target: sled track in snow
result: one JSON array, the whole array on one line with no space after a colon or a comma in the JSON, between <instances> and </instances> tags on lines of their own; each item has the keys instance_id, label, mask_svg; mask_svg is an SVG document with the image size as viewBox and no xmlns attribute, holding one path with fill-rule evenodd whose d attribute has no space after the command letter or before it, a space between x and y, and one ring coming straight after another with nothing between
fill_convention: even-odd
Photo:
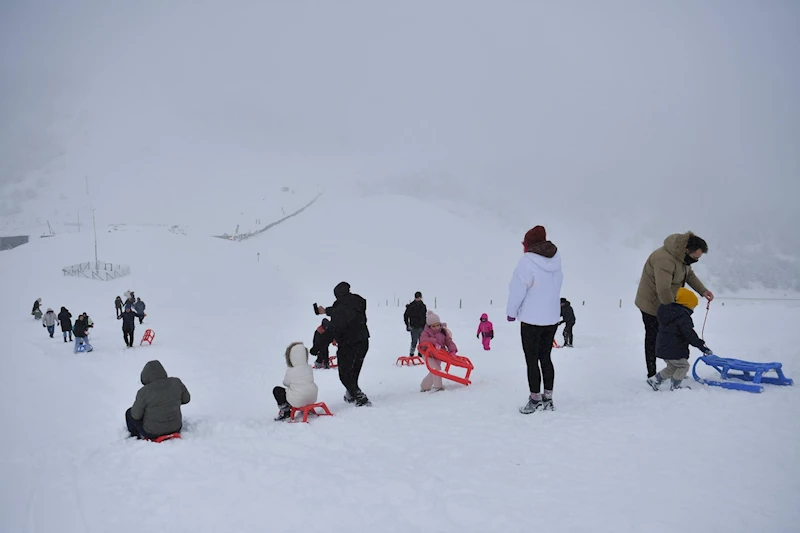
<instances>
[{"instance_id":1,"label":"sled track in snow","mask_svg":"<svg viewBox=\"0 0 800 533\"><path fill-rule=\"evenodd\" d=\"M242 241L253 237L264 232L273 227L301 213L316 202L323 193L320 192L309 202L296 211L277 220L256 231L232 236L227 234L221 235L213 235L215 237L227 240Z\"/></svg>"}]
</instances>

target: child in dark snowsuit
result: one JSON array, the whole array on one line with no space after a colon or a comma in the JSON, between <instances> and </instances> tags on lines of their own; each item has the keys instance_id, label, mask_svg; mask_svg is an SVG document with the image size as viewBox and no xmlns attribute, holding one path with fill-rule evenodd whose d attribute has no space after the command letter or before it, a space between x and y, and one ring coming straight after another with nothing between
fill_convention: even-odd
<instances>
[{"instance_id":1,"label":"child in dark snowsuit","mask_svg":"<svg viewBox=\"0 0 800 533\"><path fill-rule=\"evenodd\" d=\"M671 379L670 391L687 387L682 387L681 383L686 376L690 367L688 360L690 344L701 350L705 356L713 353L696 334L691 316L693 310L698 304L698 296L693 292L682 287L677 290L675 303L660 305L657 311L659 326L656 343L656 357L664 360L668 366L646 381L656 392L659 386L664 380Z\"/></svg>"},{"instance_id":2,"label":"child in dark snowsuit","mask_svg":"<svg viewBox=\"0 0 800 533\"><path fill-rule=\"evenodd\" d=\"M123 302L120 296L117 296L115 300L115 304L116 316L118 320L122 312Z\"/></svg>"},{"instance_id":3,"label":"child in dark snowsuit","mask_svg":"<svg viewBox=\"0 0 800 533\"><path fill-rule=\"evenodd\" d=\"M322 368L329 369L330 367L329 354L329 344L322 343L322 334L326 331L331 321L326 318L322 320L321 325L315 330L312 348L310 351L311 355L315 355L316 357L314 368ZM335 340L333 342L335 346Z\"/></svg>"},{"instance_id":4,"label":"child in dark snowsuit","mask_svg":"<svg viewBox=\"0 0 800 533\"><path fill-rule=\"evenodd\" d=\"M483 334L482 342L484 350L490 350L490 344L494 334L493 329L493 325L488 319L488 315L485 313L483 313L480 318L479 326L477 332L477 337L480 338Z\"/></svg>"},{"instance_id":5,"label":"child in dark snowsuit","mask_svg":"<svg viewBox=\"0 0 800 533\"><path fill-rule=\"evenodd\" d=\"M562 321L559 323L564 323L565 327L563 332L564 340L564 347L573 347L573 327L576 321L574 311L570 303L567 299L562 297L560 300L560 305Z\"/></svg>"}]
</instances>

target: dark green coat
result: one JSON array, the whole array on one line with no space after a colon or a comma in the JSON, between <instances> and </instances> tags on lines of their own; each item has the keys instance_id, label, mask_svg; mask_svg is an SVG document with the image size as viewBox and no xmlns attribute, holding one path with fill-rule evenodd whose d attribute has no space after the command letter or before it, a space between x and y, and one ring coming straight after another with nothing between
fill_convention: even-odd
<instances>
[{"instance_id":1,"label":"dark green coat","mask_svg":"<svg viewBox=\"0 0 800 533\"><path fill-rule=\"evenodd\" d=\"M131 415L133 419L142 420L145 431L152 435L159 436L179 432L182 427L181 405L190 402L190 393L180 379L176 377L168 377L166 371L158 360L146 362L141 374L141 381L144 386L138 391L135 401L131 409Z\"/></svg>"}]
</instances>

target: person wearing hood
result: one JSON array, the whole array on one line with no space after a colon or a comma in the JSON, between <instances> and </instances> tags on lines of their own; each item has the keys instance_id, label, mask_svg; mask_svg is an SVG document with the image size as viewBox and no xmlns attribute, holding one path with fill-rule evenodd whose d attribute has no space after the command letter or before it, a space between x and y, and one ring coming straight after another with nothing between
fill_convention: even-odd
<instances>
[{"instance_id":1,"label":"person wearing hood","mask_svg":"<svg viewBox=\"0 0 800 533\"><path fill-rule=\"evenodd\" d=\"M695 346L705 355L711 355L712 351L708 348L703 340L696 334L691 316L694 309L698 304L698 296L693 292L682 287L677 289L674 303L659 305L657 312L659 327L656 344L656 357L665 360L667 366L652 377L646 381L655 391L659 390L659 385L665 380L671 380L670 390L675 390L683 388L681 384L689 370L689 345Z\"/></svg>"},{"instance_id":2,"label":"person wearing hood","mask_svg":"<svg viewBox=\"0 0 800 533\"><path fill-rule=\"evenodd\" d=\"M414 300L407 305L404 314L404 322L407 330L411 335L411 342L409 350L409 356L414 356L416 352L420 337L426 325L426 320L427 308L422 299L422 293L418 291L414 294Z\"/></svg>"},{"instance_id":3,"label":"person wearing hood","mask_svg":"<svg viewBox=\"0 0 800 533\"><path fill-rule=\"evenodd\" d=\"M121 296L117 296L115 300L115 306L116 316L118 320L119 318L122 313L123 303Z\"/></svg>"},{"instance_id":4,"label":"person wearing hood","mask_svg":"<svg viewBox=\"0 0 800 533\"><path fill-rule=\"evenodd\" d=\"M491 341L494 335L493 328L493 324L488 320L488 316L485 312L480 316L480 320L477 332L477 338L483 336L482 340L483 348L487 351L491 349L490 346Z\"/></svg>"},{"instance_id":5,"label":"person wearing hood","mask_svg":"<svg viewBox=\"0 0 800 533\"><path fill-rule=\"evenodd\" d=\"M133 343L135 327L135 318L137 317L142 318L147 315L137 313L133 311L131 305L126 304L125 309L121 316L117 318L123 320L122 326L123 336L127 347L133 347Z\"/></svg>"},{"instance_id":6,"label":"person wearing hood","mask_svg":"<svg viewBox=\"0 0 800 533\"><path fill-rule=\"evenodd\" d=\"M329 352L329 344L324 344L321 339L322 334L324 334L330 323L330 319L324 318L321 323L321 325L316 328L313 339L312 347L310 351L311 355L317 356L314 367L319 369L323 368L328 369L330 368ZM334 347L337 341L333 340Z\"/></svg>"},{"instance_id":7,"label":"person wearing hood","mask_svg":"<svg viewBox=\"0 0 800 533\"><path fill-rule=\"evenodd\" d=\"M714 297L713 293L707 289L694 272L691 265L697 262L708 250L707 242L690 231L682 234L673 234L664 239L664 245L650 254L644 265L634 304L641 312L645 330L645 357L648 379L656 375L656 346L659 324L657 313L659 306L674 303L677 290L687 284L710 302Z\"/></svg>"},{"instance_id":8,"label":"person wearing hood","mask_svg":"<svg viewBox=\"0 0 800 533\"><path fill-rule=\"evenodd\" d=\"M309 352L302 342L295 342L286 347L285 358L287 368L283 382L284 387L275 387L272 391L279 408L279 416L274 420L278 421L290 418L291 407L297 408L316 403L318 395L318 388L314 381L313 369L308 363L308 356Z\"/></svg>"},{"instance_id":9,"label":"person wearing hood","mask_svg":"<svg viewBox=\"0 0 800 533\"><path fill-rule=\"evenodd\" d=\"M458 349L453 340L451 331L447 328L447 324L442 322L437 314L430 309L426 316L426 325L420 337L420 344L428 343L434 346L434 348L447 351L450 355L456 355ZM441 376L435 375L430 372L424 378L420 385L421 392L436 391L444 390ZM436 370L441 370L441 361L434 357L428 356L428 363L430 367Z\"/></svg>"},{"instance_id":10,"label":"person wearing hood","mask_svg":"<svg viewBox=\"0 0 800 533\"><path fill-rule=\"evenodd\" d=\"M47 330L49 334L50 338L53 338L57 318L54 312L51 308L48 308L42 319L43 325Z\"/></svg>"},{"instance_id":11,"label":"person wearing hood","mask_svg":"<svg viewBox=\"0 0 800 533\"><path fill-rule=\"evenodd\" d=\"M561 320L558 324L564 323L565 327L563 332L564 340L563 346L568 347L573 347L573 328L576 321L574 311L570 303L566 298L562 297L560 300Z\"/></svg>"},{"instance_id":12,"label":"person wearing hood","mask_svg":"<svg viewBox=\"0 0 800 533\"><path fill-rule=\"evenodd\" d=\"M509 293L507 305L507 321L512 322L520 319L521 340L527 366L527 374L530 393L527 404L519 409L522 414L529 414L539 410L553 410L554 367L551 358L551 351L560 316L560 293L563 280L561 265L561 257L555 245L546 238L546 229L542 226L536 226L526 233L523 240L523 255L518 262L509 285ZM540 391L544 381L544 393Z\"/></svg>"},{"instance_id":13,"label":"person wearing hood","mask_svg":"<svg viewBox=\"0 0 800 533\"><path fill-rule=\"evenodd\" d=\"M146 307L145 303L139 298L137 297L135 302L132 306L135 312L139 315L139 323L141 324L143 323L144 315Z\"/></svg>"},{"instance_id":14,"label":"person wearing hood","mask_svg":"<svg viewBox=\"0 0 800 533\"><path fill-rule=\"evenodd\" d=\"M157 360L153 360L146 363L141 373L140 379L143 386L137 393L136 398L131 408L126 411L125 416L128 431L132 437L142 438L151 440L161 436L180 432L182 428L182 418L181 405L189 403L191 398L188 389L178 377L169 377L162 364Z\"/></svg>"},{"instance_id":15,"label":"person wearing hood","mask_svg":"<svg viewBox=\"0 0 800 533\"><path fill-rule=\"evenodd\" d=\"M40 310L42 299L43 298L39 298L34 302L31 313L34 317L37 320L41 319L42 315L41 308Z\"/></svg>"},{"instance_id":16,"label":"person wearing hood","mask_svg":"<svg viewBox=\"0 0 800 533\"><path fill-rule=\"evenodd\" d=\"M59 314L58 319L60 323L65 344L67 341L67 337L69 334L69 342L73 341L71 314L64 306L62 306Z\"/></svg>"},{"instance_id":17,"label":"person wearing hood","mask_svg":"<svg viewBox=\"0 0 800 533\"><path fill-rule=\"evenodd\" d=\"M91 352L93 349L92 345L88 342L88 330L89 326L87 320L87 315L83 313L78 316L75 322L73 329L75 340L74 353L78 353L79 346L84 343L86 352Z\"/></svg>"},{"instance_id":18,"label":"person wearing hood","mask_svg":"<svg viewBox=\"0 0 800 533\"><path fill-rule=\"evenodd\" d=\"M327 308L321 306L317 306L317 314L327 314L330 318L330 325L320 337L321 344L330 344L333 340L337 340L337 350L339 377L346 390L344 398L347 403L354 403L358 406L367 406L371 405L369 398L360 388L358 382L363 363L369 349L369 333L366 313L367 301L359 295L350 292L350 285L346 282L340 282L334 289L335 303Z\"/></svg>"}]
</instances>

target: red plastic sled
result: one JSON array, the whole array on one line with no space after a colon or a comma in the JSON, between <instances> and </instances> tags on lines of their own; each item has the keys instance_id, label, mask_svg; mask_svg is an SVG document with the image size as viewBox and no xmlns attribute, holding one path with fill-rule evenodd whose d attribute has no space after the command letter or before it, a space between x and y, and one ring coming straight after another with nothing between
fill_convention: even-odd
<instances>
[{"instance_id":1,"label":"red plastic sled","mask_svg":"<svg viewBox=\"0 0 800 533\"><path fill-rule=\"evenodd\" d=\"M466 386L472 384L469 378L474 367L470 360L466 357L452 354L442 349L437 349L430 343L420 343L418 349L425 357L425 362L428 369L434 375L460 383ZM433 369L428 361L431 356L445 363L444 371ZM450 373L451 367L463 368L466 369L466 375L461 377Z\"/></svg>"},{"instance_id":2,"label":"red plastic sled","mask_svg":"<svg viewBox=\"0 0 800 533\"><path fill-rule=\"evenodd\" d=\"M148 342L151 345L155 335L154 331L151 329L147 329L144 334L143 338L140 342L140 347L144 342Z\"/></svg>"},{"instance_id":3,"label":"red plastic sled","mask_svg":"<svg viewBox=\"0 0 800 533\"><path fill-rule=\"evenodd\" d=\"M402 356L397 358L396 365L400 363L400 366L416 366L425 364L421 356Z\"/></svg>"},{"instance_id":4,"label":"red plastic sled","mask_svg":"<svg viewBox=\"0 0 800 533\"><path fill-rule=\"evenodd\" d=\"M159 443L169 440L176 439L181 439L181 434L176 432L171 434L159 436L154 439L144 439L152 442Z\"/></svg>"},{"instance_id":5,"label":"red plastic sled","mask_svg":"<svg viewBox=\"0 0 800 533\"><path fill-rule=\"evenodd\" d=\"M303 413L302 422L307 423L309 414L314 414L320 416L333 416L332 413L324 402L316 403L296 408L292 406L290 416L290 421L294 423L296 413L301 412ZM315 408L320 408L324 411L321 413L317 413Z\"/></svg>"}]
</instances>

